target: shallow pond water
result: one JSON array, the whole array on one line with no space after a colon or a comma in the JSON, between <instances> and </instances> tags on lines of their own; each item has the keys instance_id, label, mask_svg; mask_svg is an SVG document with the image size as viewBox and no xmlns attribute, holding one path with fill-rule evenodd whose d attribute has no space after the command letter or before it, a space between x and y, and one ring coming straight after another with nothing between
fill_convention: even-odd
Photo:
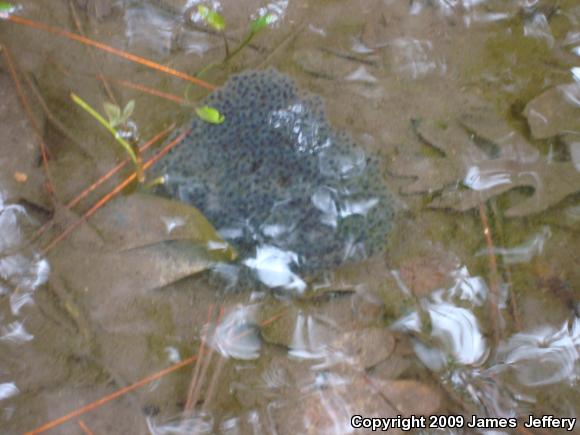
<instances>
[{"instance_id":1,"label":"shallow pond water","mask_svg":"<svg viewBox=\"0 0 580 435\"><path fill-rule=\"evenodd\" d=\"M350 417L449 416L435 419L443 433L565 433L565 428L525 427L530 415L575 419L579 415L580 335L580 6L576 1L335 0L331 1L39 0L0 5L0 433L20 433L356 433ZM225 101L207 96L240 73L273 69L293 82L297 93L285 107L259 116L296 153L286 167L260 147L254 160L224 161L220 149L204 149L199 144L226 146L211 124L201 129L194 110L202 104ZM105 101L129 111L116 128L130 143L145 147L140 154L146 170L144 183L136 182L128 156L107 130L70 98L73 92L102 114ZM312 134L350 145L331 160L336 181L329 182L327 160L315 152L300 160ZM243 123L243 143L231 153L261 146L250 131L256 104L238 105L222 126ZM390 224L370 237L381 249L367 249L366 218L376 211ZM223 14L225 30L215 30L200 18L199 4ZM360 192L349 177L366 170L383 179ZM504 418L506 426L468 428L473 417ZM237 53L256 18L268 15L273 18ZM232 221L254 229L242 246L237 243ZM189 204L172 200L165 195L182 187ZM418 434L435 432L430 418L414 429ZM382 194L389 198L388 211L373 208ZM172 165L194 172L176 180ZM288 192L302 192L300 201L286 201ZM346 231L339 234L343 219L354 217ZM157 185L169 164L166 188Z\"/></svg>"}]
</instances>

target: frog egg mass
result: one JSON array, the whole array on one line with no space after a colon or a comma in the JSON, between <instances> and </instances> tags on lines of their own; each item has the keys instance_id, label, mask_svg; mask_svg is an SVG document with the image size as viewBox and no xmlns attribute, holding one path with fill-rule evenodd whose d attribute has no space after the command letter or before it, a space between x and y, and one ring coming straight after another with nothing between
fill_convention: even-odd
<instances>
[{"instance_id":1,"label":"frog egg mass","mask_svg":"<svg viewBox=\"0 0 580 435\"><path fill-rule=\"evenodd\" d=\"M225 117L223 124L210 124L195 117L186 138L165 159L166 189L171 196L199 208L218 230L244 257L257 256L247 264L263 264L264 259L258 257L265 252L279 254L272 264L279 268L284 264L295 273L309 273L336 266L346 261L359 260L382 249L393 218L393 203L380 173L378 162L370 157L345 134L333 131L326 118L321 98L301 94L291 79L274 70L250 72L234 76L221 88L208 96L202 104L217 108Z\"/></svg>"}]
</instances>

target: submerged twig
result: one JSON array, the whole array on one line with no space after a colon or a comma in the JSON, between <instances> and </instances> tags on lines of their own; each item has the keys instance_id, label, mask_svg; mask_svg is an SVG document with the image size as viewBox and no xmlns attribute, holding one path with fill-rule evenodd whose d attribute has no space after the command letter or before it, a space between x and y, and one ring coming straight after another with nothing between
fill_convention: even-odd
<instances>
[{"instance_id":1,"label":"submerged twig","mask_svg":"<svg viewBox=\"0 0 580 435\"><path fill-rule=\"evenodd\" d=\"M23 76L29 88L30 89L43 110L47 118L54 126L57 129L67 138L72 141L76 143L77 141L73 134L69 130L51 111L49 107L33 79L29 73L23 73Z\"/></svg>"},{"instance_id":2,"label":"submerged twig","mask_svg":"<svg viewBox=\"0 0 580 435\"><path fill-rule=\"evenodd\" d=\"M70 234L80 225L93 215L95 212L112 199L138 177L135 172L120 183L111 191L96 203L76 221L68 227L58 236L45 246L41 251L43 256L56 246ZM144 172L165 155L185 137L188 132L185 131L167 145L159 152L143 164L143 168Z\"/></svg>"},{"instance_id":3,"label":"submerged twig","mask_svg":"<svg viewBox=\"0 0 580 435\"><path fill-rule=\"evenodd\" d=\"M515 289L513 287L513 283L510 264L504 264L506 281L509 289L509 298L511 315L515 324L517 332L521 330L523 326L520 318ZM498 208L495 199L491 203L492 210L494 214L496 224L495 226L500 240L505 241L503 227L500 220L501 212Z\"/></svg>"},{"instance_id":4,"label":"submerged twig","mask_svg":"<svg viewBox=\"0 0 580 435\"><path fill-rule=\"evenodd\" d=\"M0 48L4 55L5 60L13 80L15 84L16 90L22 105L37 136L39 142L43 165L45 173L47 185L49 191L49 195L54 203L54 196L56 193L50 172L48 161L48 150L39 126L30 106L21 82L20 82L16 68L15 63L9 50L6 46L0 43Z\"/></svg>"},{"instance_id":5,"label":"submerged twig","mask_svg":"<svg viewBox=\"0 0 580 435\"><path fill-rule=\"evenodd\" d=\"M499 310L498 306L499 300L499 277L497 267L497 260L494 251L493 241L487 215L483 204L479 204L479 212L483 227L483 231L485 238L487 247L488 257L490 265L490 285L491 289L490 294L490 300L489 305L494 337L494 343L498 344L500 336L499 329Z\"/></svg>"}]
</instances>

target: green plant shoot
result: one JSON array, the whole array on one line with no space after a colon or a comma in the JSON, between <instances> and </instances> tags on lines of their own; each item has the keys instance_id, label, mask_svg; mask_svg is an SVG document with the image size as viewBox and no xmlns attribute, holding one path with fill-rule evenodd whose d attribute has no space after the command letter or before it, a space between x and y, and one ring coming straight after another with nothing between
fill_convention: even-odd
<instances>
[{"instance_id":1,"label":"green plant shoot","mask_svg":"<svg viewBox=\"0 0 580 435\"><path fill-rule=\"evenodd\" d=\"M225 27L225 20L223 16L216 11L211 10L205 6L199 4L197 11L200 16L205 22L218 31L222 31Z\"/></svg>"},{"instance_id":2,"label":"green plant shoot","mask_svg":"<svg viewBox=\"0 0 580 435\"><path fill-rule=\"evenodd\" d=\"M230 52L225 34L223 32L224 41L226 52L225 58L220 62L212 63L202 68L195 76L200 77L218 65L227 63L239 53L242 49L246 47L261 30L277 20L277 16L273 14L266 14L254 20L250 25L250 30L244 39L234 50ZM198 6L198 13L203 17L205 11L207 14L211 13L215 13L220 17L222 16L204 6ZM188 84L185 91L185 96L188 101L189 99L189 90L192 84ZM203 116L201 116L198 111L198 116L203 119L206 120ZM212 122L218 124L223 122L223 118L220 122ZM215 119L219 121L219 118Z\"/></svg>"},{"instance_id":3,"label":"green plant shoot","mask_svg":"<svg viewBox=\"0 0 580 435\"><path fill-rule=\"evenodd\" d=\"M242 50L246 46L251 42L255 35L259 33L265 27L276 20L276 16L272 14L268 14L256 19L252 22L250 27L250 31L246 37L235 50L232 51L226 58L223 62L227 62L230 60Z\"/></svg>"},{"instance_id":4,"label":"green plant shoot","mask_svg":"<svg viewBox=\"0 0 580 435\"><path fill-rule=\"evenodd\" d=\"M13 12L16 8L13 4L6 2L0 2L0 16L1 18L1 14L9 14Z\"/></svg>"},{"instance_id":5,"label":"green plant shoot","mask_svg":"<svg viewBox=\"0 0 580 435\"><path fill-rule=\"evenodd\" d=\"M276 21L276 16L272 14L268 14L260 17L253 21L251 25L251 31L252 33L256 33Z\"/></svg>"},{"instance_id":6,"label":"green plant shoot","mask_svg":"<svg viewBox=\"0 0 580 435\"><path fill-rule=\"evenodd\" d=\"M74 102L86 111L104 127L112 134L115 139L123 148L134 163L136 167L137 176L140 182L144 181L143 171L138 157L133 148L126 140L121 137L115 129L108 121L86 102L74 93L71 93L71 97ZM119 107L119 115L120 117L124 116L125 112L132 112L134 105L130 102L124 110L122 116Z\"/></svg>"},{"instance_id":7,"label":"green plant shoot","mask_svg":"<svg viewBox=\"0 0 580 435\"><path fill-rule=\"evenodd\" d=\"M114 128L118 126L126 123L133 113L135 106L134 100L130 100L121 113L120 107L112 103L106 102L103 105L105 113L109 119L109 125Z\"/></svg>"},{"instance_id":8,"label":"green plant shoot","mask_svg":"<svg viewBox=\"0 0 580 435\"><path fill-rule=\"evenodd\" d=\"M223 123L225 119L224 115L220 113L217 109L207 106L203 106L195 109L196 113L200 119L206 122L213 124L219 124Z\"/></svg>"}]
</instances>

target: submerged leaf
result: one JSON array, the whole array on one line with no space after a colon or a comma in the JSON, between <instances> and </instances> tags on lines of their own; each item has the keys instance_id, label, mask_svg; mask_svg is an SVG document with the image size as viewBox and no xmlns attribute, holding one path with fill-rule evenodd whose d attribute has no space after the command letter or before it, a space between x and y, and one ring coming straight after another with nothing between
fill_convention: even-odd
<instances>
[{"instance_id":1,"label":"submerged leaf","mask_svg":"<svg viewBox=\"0 0 580 435\"><path fill-rule=\"evenodd\" d=\"M122 121L123 123L127 121L132 115L134 111L135 107L135 102L134 100L130 100L127 104L123 110Z\"/></svg>"},{"instance_id":2,"label":"submerged leaf","mask_svg":"<svg viewBox=\"0 0 580 435\"><path fill-rule=\"evenodd\" d=\"M211 10L205 6L199 5L197 11L201 18L208 24L216 30L219 31L223 30L225 27L225 20L223 16L216 11Z\"/></svg>"},{"instance_id":3,"label":"submerged leaf","mask_svg":"<svg viewBox=\"0 0 580 435\"><path fill-rule=\"evenodd\" d=\"M134 194L127 197L114 201L108 206L96 213L91 220L92 224L99 229L109 248L119 251L127 251L146 246L155 245L163 242L181 240L191 242L215 254L222 261L229 261L235 259L236 253L219 235L211 224L198 209L178 202L151 195L141 194Z\"/></svg>"},{"instance_id":4,"label":"submerged leaf","mask_svg":"<svg viewBox=\"0 0 580 435\"><path fill-rule=\"evenodd\" d=\"M413 121L413 128L418 140L417 145L421 147L428 146L431 151L435 150L439 156L427 159L422 155L415 157L396 157L391 166L394 175L414 179L402 191L406 194L420 194L429 192L436 195L429 205L434 208L450 208L460 211L472 209L491 198L521 187L533 188L533 194L505 211L508 217L524 216L541 212L558 203L568 196L580 190L580 174L570 161L554 161L548 156L542 156L535 147L496 114L488 109L471 110L457 119L443 126L431 121Z\"/></svg>"},{"instance_id":5,"label":"submerged leaf","mask_svg":"<svg viewBox=\"0 0 580 435\"><path fill-rule=\"evenodd\" d=\"M59 270L70 270L70 274L81 277L83 282L97 293L104 288L116 294L122 291L126 294L162 288L187 277L210 269L218 263L232 261L238 254L217 233L215 229L197 209L178 202L151 195L134 194L127 197L115 199L94 214L83 232L70 239L70 244L52 259Z\"/></svg>"},{"instance_id":6,"label":"submerged leaf","mask_svg":"<svg viewBox=\"0 0 580 435\"><path fill-rule=\"evenodd\" d=\"M121 111L118 105L107 102L103 103L104 111L109 121L109 125L112 127L115 127L120 124L121 115Z\"/></svg>"},{"instance_id":7,"label":"submerged leaf","mask_svg":"<svg viewBox=\"0 0 580 435\"><path fill-rule=\"evenodd\" d=\"M223 115L216 109L212 107L208 106L203 106L195 109L197 114L199 118L206 122L213 124L219 124L223 123L225 119Z\"/></svg>"},{"instance_id":8,"label":"submerged leaf","mask_svg":"<svg viewBox=\"0 0 580 435\"><path fill-rule=\"evenodd\" d=\"M267 14L260 17L253 21L251 25L251 32L256 33L276 21L277 17L275 15L271 14Z\"/></svg>"}]
</instances>

